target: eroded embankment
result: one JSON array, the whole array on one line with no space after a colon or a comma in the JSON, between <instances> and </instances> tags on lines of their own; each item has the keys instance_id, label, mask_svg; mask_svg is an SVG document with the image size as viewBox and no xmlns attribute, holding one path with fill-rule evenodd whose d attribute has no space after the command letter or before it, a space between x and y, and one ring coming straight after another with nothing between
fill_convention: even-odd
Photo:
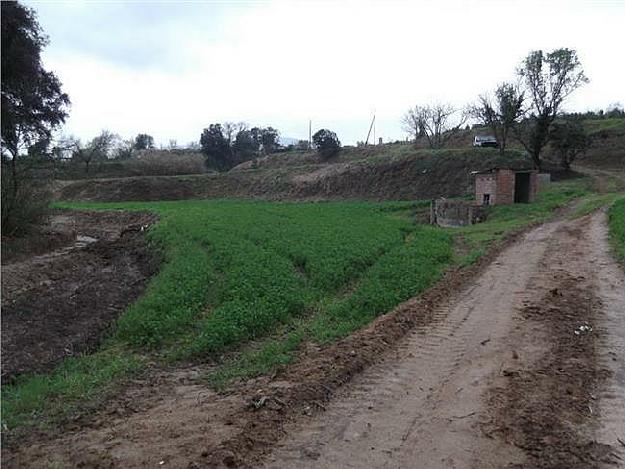
<instances>
[{"instance_id":1,"label":"eroded embankment","mask_svg":"<svg viewBox=\"0 0 625 469\"><path fill-rule=\"evenodd\" d=\"M406 200L425 199L440 196L463 196L471 185L470 172L488 169L496 166L525 167L530 163L515 153L502 157L495 151L451 150L440 153L411 151L406 155L395 157L391 156L355 161L336 160L332 163L230 171L226 173L209 175L82 180L65 184L56 192L59 200L92 201L141 201L236 197L275 200L288 199L301 200L359 199L364 200Z\"/></svg>"}]
</instances>

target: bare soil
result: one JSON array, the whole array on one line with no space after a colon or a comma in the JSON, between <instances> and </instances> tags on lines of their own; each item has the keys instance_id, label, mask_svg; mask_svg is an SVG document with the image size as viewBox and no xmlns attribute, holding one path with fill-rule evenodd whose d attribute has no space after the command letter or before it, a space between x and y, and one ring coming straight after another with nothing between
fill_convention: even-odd
<instances>
[{"instance_id":1,"label":"bare soil","mask_svg":"<svg viewBox=\"0 0 625 469\"><path fill-rule=\"evenodd\" d=\"M15 261L2 266L2 383L24 373L49 371L64 358L92 350L100 341L103 335L123 310L142 293L148 279L156 270L158 262L156 257L149 249L144 235L155 220L154 215L126 212L59 212L52 217L46 232L55 239L64 239L63 247L28 257L22 253L14 256ZM56 247L53 242L46 245Z\"/></svg>"},{"instance_id":2,"label":"bare soil","mask_svg":"<svg viewBox=\"0 0 625 469\"><path fill-rule=\"evenodd\" d=\"M460 151L452 151L448 154L415 154L394 158L387 155L372 161L360 159L354 160L341 157L330 162L313 164L294 156L274 155L259 169L248 167L234 169L226 173L205 175L148 177L84 180L58 185L55 196L61 200L108 201L141 201L231 197L273 200L408 200L423 199L441 196L463 196L471 186L471 171L480 170L502 165L524 168L529 163L518 156L500 157L497 152L480 153L473 150L467 153Z\"/></svg>"},{"instance_id":3,"label":"bare soil","mask_svg":"<svg viewBox=\"0 0 625 469\"><path fill-rule=\"evenodd\" d=\"M244 382L222 395L209 390L203 377L210 365L160 370L132 384L104 409L48 437L29 440L3 457L6 467L150 467L416 467L431 468L546 467L578 468L623 466L625 433L625 313L625 276L612 260L606 238L605 214L598 213L576 221L555 221L534 229L488 255L473 267L449 273L440 283L420 297L409 301L356 334L328 346L304 345L297 362L270 376Z\"/></svg>"}]
</instances>

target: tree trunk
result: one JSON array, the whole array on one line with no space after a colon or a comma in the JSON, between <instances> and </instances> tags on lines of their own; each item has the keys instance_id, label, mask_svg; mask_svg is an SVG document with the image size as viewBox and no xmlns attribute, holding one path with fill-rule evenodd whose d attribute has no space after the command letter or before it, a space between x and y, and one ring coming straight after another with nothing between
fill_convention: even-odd
<instances>
[{"instance_id":1,"label":"tree trunk","mask_svg":"<svg viewBox=\"0 0 625 469\"><path fill-rule=\"evenodd\" d=\"M540 154L535 152L532 152L531 155L534 167L534 169L538 170L540 173L541 169L541 163Z\"/></svg>"}]
</instances>

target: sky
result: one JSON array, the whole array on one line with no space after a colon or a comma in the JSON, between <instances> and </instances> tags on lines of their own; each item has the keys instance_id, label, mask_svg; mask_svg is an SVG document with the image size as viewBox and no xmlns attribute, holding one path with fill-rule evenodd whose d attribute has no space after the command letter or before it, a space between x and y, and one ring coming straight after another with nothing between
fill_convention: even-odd
<instances>
[{"instance_id":1,"label":"sky","mask_svg":"<svg viewBox=\"0 0 625 469\"><path fill-rule=\"evenodd\" d=\"M450 103L459 108L476 100L479 94L492 90L501 81L514 80L516 67L531 50L565 47L577 50L590 83L575 92L565 104L567 110L596 110L617 102L625 104L623 29L625 22L625 0L542 0L334 1L274 1L153 2L29 1L23 2L37 12L39 22L51 43L43 50L44 65L57 74L73 104L62 133L88 140L105 128L129 139L142 132L153 135L157 144L166 145L172 138L181 146L199 139L202 129L212 123L231 121L278 128L283 137L307 139L309 118L314 131L323 127L333 130L345 145L365 140L374 112L376 136L386 141L406 138L400 120L407 109L417 104Z\"/></svg>"}]
</instances>

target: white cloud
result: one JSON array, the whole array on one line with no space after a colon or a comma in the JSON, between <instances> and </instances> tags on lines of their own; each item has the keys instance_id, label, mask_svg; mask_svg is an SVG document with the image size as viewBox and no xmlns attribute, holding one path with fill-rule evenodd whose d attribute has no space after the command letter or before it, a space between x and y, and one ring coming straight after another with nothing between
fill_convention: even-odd
<instances>
[{"instance_id":1,"label":"white cloud","mask_svg":"<svg viewBox=\"0 0 625 469\"><path fill-rule=\"evenodd\" d=\"M335 130L346 144L364 139L374 108L377 113L377 135L394 139L403 137L399 121L405 109L418 102L437 100L462 105L501 81L513 78L515 67L531 49L577 48L591 82L572 97L568 108L583 109L603 107L614 101L625 101L622 79L625 65L620 59L621 25L625 23L625 9L622 3L486 1L404 2L287 2L205 5L179 2L174 10L160 7L153 11L151 4L132 4L128 18L119 26L115 20L122 13L118 4L107 15L106 4L99 5L101 24L91 18L79 33L86 38L84 47L63 37L68 15L77 23L86 12L74 4L49 5L31 4L40 11L41 24L52 37L45 56L48 66L57 72L74 104L65 130L87 139L104 127L128 136L147 131L164 143L173 137L180 142L195 141L206 124L231 120L277 127L285 137L306 137L309 116L316 127L325 126ZM145 54L146 61L133 60L133 54ZM111 51L102 37L111 37Z\"/></svg>"}]
</instances>

